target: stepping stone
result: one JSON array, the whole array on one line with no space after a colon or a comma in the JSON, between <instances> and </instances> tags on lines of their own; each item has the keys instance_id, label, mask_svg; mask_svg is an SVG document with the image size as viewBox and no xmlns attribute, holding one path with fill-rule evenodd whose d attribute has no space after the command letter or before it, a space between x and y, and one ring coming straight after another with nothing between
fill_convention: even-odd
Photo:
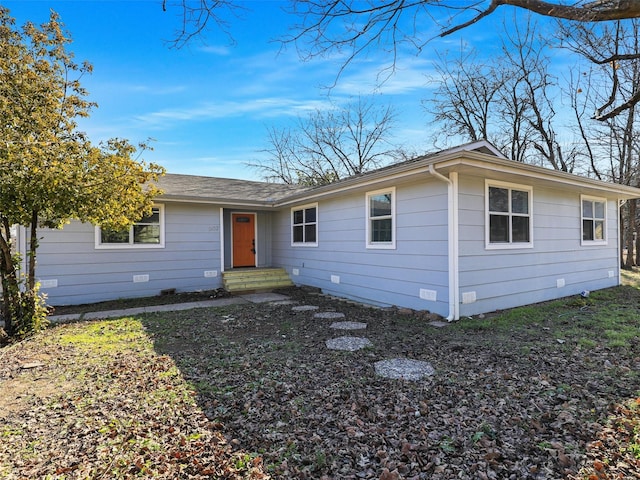
<instances>
[{"instance_id":1,"label":"stepping stone","mask_svg":"<svg viewBox=\"0 0 640 480\"><path fill-rule=\"evenodd\" d=\"M296 305L298 302L294 300L281 300L277 301L273 301L269 303L272 305L279 306Z\"/></svg>"},{"instance_id":2,"label":"stepping stone","mask_svg":"<svg viewBox=\"0 0 640 480\"><path fill-rule=\"evenodd\" d=\"M329 319L345 318L344 317L346 316L342 313L338 312L322 312L314 314L314 318Z\"/></svg>"},{"instance_id":3,"label":"stepping stone","mask_svg":"<svg viewBox=\"0 0 640 480\"><path fill-rule=\"evenodd\" d=\"M353 322L347 321L345 322L337 322L330 324L330 328L334 329L343 330L352 330L367 329L367 323L357 322Z\"/></svg>"},{"instance_id":4,"label":"stepping stone","mask_svg":"<svg viewBox=\"0 0 640 480\"><path fill-rule=\"evenodd\" d=\"M271 292L267 292L265 293L257 293L240 295L240 297L252 303L265 303L269 302L280 301L289 299L288 296Z\"/></svg>"},{"instance_id":5,"label":"stepping stone","mask_svg":"<svg viewBox=\"0 0 640 480\"><path fill-rule=\"evenodd\" d=\"M441 328L445 327L449 325L449 323L440 321L432 321L427 324L429 325L436 328Z\"/></svg>"},{"instance_id":6,"label":"stepping stone","mask_svg":"<svg viewBox=\"0 0 640 480\"><path fill-rule=\"evenodd\" d=\"M319 307L318 306L306 305L302 305L300 306L296 306L291 309L294 311L299 312L306 311L310 311L319 309Z\"/></svg>"},{"instance_id":7,"label":"stepping stone","mask_svg":"<svg viewBox=\"0 0 640 480\"><path fill-rule=\"evenodd\" d=\"M337 350L353 352L361 349L374 346L368 339L359 337L350 337L346 336L332 339L326 341L326 347L332 350Z\"/></svg>"},{"instance_id":8,"label":"stepping stone","mask_svg":"<svg viewBox=\"0 0 640 480\"><path fill-rule=\"evenodd\" d=\"M399 358L375 362L374 366L376 374L385 378L393 379L412 380L419 380L427 376L431 376L436 372L431 364L427 362L415 360Z\"/></svg>"}]
</instances>

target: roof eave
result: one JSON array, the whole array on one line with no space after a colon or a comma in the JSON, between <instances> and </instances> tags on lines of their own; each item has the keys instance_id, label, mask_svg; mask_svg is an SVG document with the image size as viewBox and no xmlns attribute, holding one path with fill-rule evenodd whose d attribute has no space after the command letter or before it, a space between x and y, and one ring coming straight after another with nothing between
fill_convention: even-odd
<instances>
[{"instance_id":1,"label":"roof eave","mask_svg":"<svg viewBox=\"0 0 640 480\"><path fill-rule=\"evenodd\" d=\"M640 198L640 189L634 187L581 176L565 172L517 162L507 159L501 159L475 152L465 152L464 156L446 159L442 158L438 160L437 167L441 169L453 168L460 165L517 176L551 181L576 188L586 188L614 194L625 199Z\"/></svg>"},{"instance_id":2,"label":"roof eave","mask_svg":"<svg viewBox=\"0 0 640 480\"><path fill-rule=\"evenodd\" d=\"M247 207L258 208L273 208L275 201L249 201L246 199L220 198L212 197L190 196L167 194L162 194L156 199L159 200L175 201L177 202L190 203L213 204L227 206Z\"/></svg>"},{"instance_id":3,"label":"roof eave","mask_svg":"<svg viewBox=\"0 0 640 480\"><path fill-rule=\"evenodd\" d=\"M415 162L368 173L355 177L351 177L339 182L285 197L274 203L277 208L306 201L314 200L346 191L400 178L423 173L429 173L429 166L433 165L438 169L453 170L457 167L464 166L486 171L494 171L503 174L549 181L581 189L585 188L617 196L621 199L640 198L640 189L633 187L580 176L569 173L517 162L511 160L473 151L449 151L439 155L429 156Z\"/></svg>"}]
</instances>

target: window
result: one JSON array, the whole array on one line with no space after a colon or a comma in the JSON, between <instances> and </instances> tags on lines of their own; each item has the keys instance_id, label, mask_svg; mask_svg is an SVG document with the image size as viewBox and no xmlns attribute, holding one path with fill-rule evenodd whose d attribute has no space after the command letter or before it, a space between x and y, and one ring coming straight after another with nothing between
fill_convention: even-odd
<instances>
[{"instance_id":1,"label":"window","mask_svg":"<svg viewBox=\"0 0 640 480\"><path fill-rule=\"evenodd\" d=\"M582 243L606 243L606 200L601 198L586 197L582 195L581 199L582 211Z\"/></svg>"},{"instance_id":2,"label":"window","mask_svg":"<svg viewBox=\"0 0 640 480\"><path fill-rule=\"evenodd\" d=\"M136 222L128 228L121 230L109 230L96 227L96 248L127 248L131 247L140 248L158 248L164 246L164 209L162 205L153 206L152 213Z\"/></svg>"},{"instance_id":3,"label":"window","mask_svg":"<svg viewBox=\"0 0 640 480\"><path fill-rule=\"evenodd\" d=\"M531 219L532 189L526 186L514 185L497 182L487 182L486 188L487 206L487 227L486 232L487 248L519 248L532 246L532 224Z\"/></svg>"},{"instance_id":4,"label":"window","mask_svg":"<svg viewBox=\"0 0 640 480\"><path fill-rule=\"evenodd\" d=\"M292 245L317 246L317 204L316 204L293 208L291 211L292 215Z\"/></svg>"},{"instance_id":5,"label":"window","mask_svg":"<svg viewBox=\"0 0 640 480\"><path fill-rule=\"evenodd\" d=\"M367 248L395 248L395 188L392 189L368 192L366 196L367 222Z\"/></svg>"}]
</instances>

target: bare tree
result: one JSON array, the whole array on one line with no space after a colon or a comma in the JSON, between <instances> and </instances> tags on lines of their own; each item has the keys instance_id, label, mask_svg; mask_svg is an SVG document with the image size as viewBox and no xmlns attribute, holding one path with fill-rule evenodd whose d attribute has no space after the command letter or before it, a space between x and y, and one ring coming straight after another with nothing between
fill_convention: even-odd
<instances>
[{"instance_id":1,"label":"bare tree","mask_svg":"<svg viewBox=\"0 0 640 480\"><path fill-rule=\"evenodd\" d=\"M557 170L572 172L575 166L575 152L563 145L558 138L558 129L556 125L556 107L558 91L558 80L550 74L550 60L544 54L547 41L535 32L539 30L535 24L527 22L523 29L516 24L509 29L505 27L505 40L503 44L503 52L506 66L514 79L514 90L518 92L520 107L512 107L506 100L503 104L511 111L507 117L512 119L509 124L513 125L517 119L516 114L529 125L528 136L529 146L533 148L544 161Z\"/></svg>"},{"instance_id":2,"label":"bare tree","mask_svg":"<svg viewBox=\"0 0 640 480\"><path fill-rule=\"evenodd\" d=\"M248 10L241 2L230 0L162 0L162 7L164 12L176 10L180 12L178 16L181 20L180 26L176 31L175 38L170 42L172 46L179 48L185 45L195 37L200 37L208 28L212 26L226 35L230 42L234 44L231 32L232 20L237 20Z\"/></svg>"},{"instance_id":3,"label":"bare tree","mask_svg":"<svg viewBox=\"0 0 640 480\"><path fill-rule=\"evenodd\" d=\"M514 7L539 15L569 21L571 28L592 29L595 22L640 18L640 0L577 0L572 2L533 0L470 0L464 3L457 0L389 0L383 3L372 0L291 0L289 11L300 22L293 27L293 34L283 42L295 44L303 59L338 52L346 58L337 76L357 57L364 56L370 49L385 50L391 55L391 61L381 71L391 75L394 71L400 46L409 46L419 53L436 37L443 37L468 27L492 15L502 7ZM237 17L244 8L239 0L162 0L164 10L181 9L182 27L178 33L173 45L182 46L212 23L229 36L230 17ZM616 102L615 87L609 100L597 109L595 118L605 120L614 116L640 101L640 95L623 102ZM613 56L603 57L597 49L585 44L578 52L595 62L614 62L638 58L632 51L618 51Z\"/></svg>"},{"instance_id":4,"label":"bare tree","mask_svg":"<svg viewBox=\"0 0 640 480\"><path fill-rule=\"evenodd\" d=\"M478 62L474 54L465 55L458 60L440 59L437 69L441 76L440 86L428 103L435 120L441 123L444 131L460 134L467 140L473 141L483 138L490 140L509 157L517 161L547 165L556 170L573 171L578 153L577 149L560 142L556 123L557 79L550 74L550 61L543 53L546 40L537 36L537 25L528 23L520 27L515 23L505 28L502 56L491 58L491 64Z\"/></svg>"},{"instance_id":5,"label":"bare tree","mask_svg":"<svg viewBox=\"0 0 640 480\"><path fill-rule=\"evenodd\" d=\"M248 164L260 170L266 180L292 184L319 185L330 183L348 176L359 174L392 162L401 156L399 149L390 143L391 132L393 127L394 115L391 107L376 107L372 101L360 99L337 110L321 111L317 110L306 118L299 118L296 129L270 129L268 134L271 147L265 150L269 159Z\"/></svg>"},{"instance_id":6,"label":"bare tree","mask_svg":"<svg viewBox=\"0 0 640 480\"><path fill-rule=\"evenodd\" d=\"M435 66L436 72L441 80L432 98L424 102L426 108L433 116L435 121L443 125L443 130L449 134L460 135L472 141L483 139L489 139L494 132L491 128L490 121L492 114L492 108L500 91L504 86L506 79L503 75L504 71L497 71L495 64L487 65L478 61L476 53L472 52L455 59L451 59L441 56Z\"/></svg>"},{"instance_id":7,"label":"bare tree","mask_svg":"<svg viewBox=\"0 0 640 480\"><path fill-rule=\"evenodd\" d=\"M593 118L604 121L614 117L640 101L640 90L635 89L636 85L629 83L629 79L618 73L628 72L622 65L629 64L631 69L640 57L634 46L636 25L635 20L625 22L612 22L596 26L588 25L559 23L558 35L561 45L600 67L609 69L607 90L609 94L596 106ZM636 90L633 95L628 94L631 89Z\"/></svg>"},{"instance_id":8,"label":"bare tree","mask_svg":"<svg viewBox=\"0 0 640 480\"><path fill-rule=\"evenodd\" d=\"M580 75L573 75L570 90L582 93L582 99L577 96L573 98L578 127L582 135L590 139L590 157L595 158L590 165L595 175L625 185L640 186L640 117L637 103L632 100L640 97L640 20L633 20L604 26L596 30L578 28L571 31L564 31L565 39L572 49L599 47L601 58L616 58L617 52L626 51L630 56L624 60L608 62L592 62L589 69ZM627 246L629 254L621 260L623 266L631 267L639 263L640 244L634 249L634 232L638 232L637 201L629 200L621 210L621 246ZM590 122L585 116L593 116L590 112L597 111L600 105L612 104L614 95L617 102L628 106L613 115L609 115L600 122Z\"/></svg>"}]
</instances>

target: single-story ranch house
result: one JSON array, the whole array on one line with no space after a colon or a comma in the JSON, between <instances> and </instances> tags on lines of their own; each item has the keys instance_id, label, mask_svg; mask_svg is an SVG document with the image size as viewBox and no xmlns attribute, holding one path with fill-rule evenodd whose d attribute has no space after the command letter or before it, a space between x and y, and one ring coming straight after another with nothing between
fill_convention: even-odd
<instances>
[{"instance_id":1,"label":"single-story ranch house","mask_svg":"<svg viewBox=\"0 0 640 480\"><path fill-rule=\"evenodd\" d=\"M330 294L377 305L394 305L437 313L450 320L618 285L620 281L620 259L619 206L626 200L640 197L640 190L508 160L487 142L476 142L338 181L331 185L307 188L269 183L169 174L158 182L165 193L158 198L152 215L133 225L128 232L110 232L74 221L60 230L44 230L38 253L37 275L50 305L80 304L127 297L156 295L165 290L181 292L214 289L223 286L223 276L241 269L260 272L263 266L283 268L293 283L317 287ZM24 230L18 229L18 244L24 248Z\"/></svg>"}]
</instances>

